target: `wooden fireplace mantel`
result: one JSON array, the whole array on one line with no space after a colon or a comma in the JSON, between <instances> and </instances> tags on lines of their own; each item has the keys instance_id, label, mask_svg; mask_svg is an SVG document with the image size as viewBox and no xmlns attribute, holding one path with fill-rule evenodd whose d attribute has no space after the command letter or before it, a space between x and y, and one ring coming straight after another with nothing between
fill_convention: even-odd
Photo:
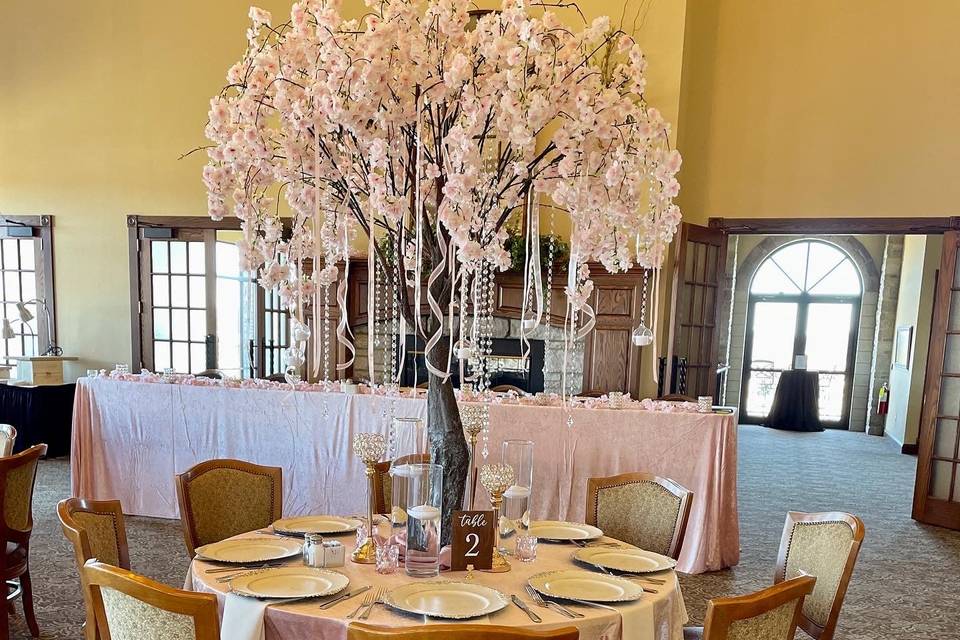
<instances>
[{"instance_id":1,"label":"wooden fireplace mantel","mask_svg":"<svg viewBox=\"0 0 960 640\"><path fill-rule=\"evenodd\" d=\"M639 268L616 274L609 274L600 264L590 264L594 288L591 303L596 313L596 325L585 341L583 377L583 390L629 392L634 398L639 397L641 350L632 345L632 330L640 321L640 308L644 270ZM350 264L347 300L349 325L356 328L367 323L367 301L368 271L366 258L352 258ZM502 272L495 277L495 317L519 319L523 294L523 279L520 273ZM564 291L567 279L565 270L554 273L551 291L551 306L550 325L563 327L565 320L566 297ZM421 306L421 314L430 313L425 294Z\"/></svg>"}]
</instances>

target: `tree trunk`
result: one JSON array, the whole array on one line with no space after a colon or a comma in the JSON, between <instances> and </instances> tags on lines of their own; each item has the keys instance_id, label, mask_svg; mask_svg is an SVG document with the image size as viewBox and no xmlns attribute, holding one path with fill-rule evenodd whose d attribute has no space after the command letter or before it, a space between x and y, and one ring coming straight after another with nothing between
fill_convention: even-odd
<instances>
[{"instance_id":1,"label":"tree trunk","mask_svg":"<svg viewBox=\"0 0 960 640\"><path fill-rule=\"evenodd\" d=\"M441 543L445 545L450 543L452 516L453 512L462 508L470 465L469 449L465 438L452 382L449 378L445 381L430 373L428 389L428 431L433 461L443 466L442 535ZM445 370L449 346L447 339L442 339L435 347L428 356L435 367L441 370Z\"/></svg>"}]
</instances>

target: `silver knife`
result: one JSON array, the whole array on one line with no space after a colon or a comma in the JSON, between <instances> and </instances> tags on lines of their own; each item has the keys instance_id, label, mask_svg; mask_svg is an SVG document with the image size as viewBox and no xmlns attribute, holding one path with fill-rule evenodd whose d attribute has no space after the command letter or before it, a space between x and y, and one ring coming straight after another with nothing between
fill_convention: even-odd
<instances>
[{"instance_id":1,"label":"silver knife","mask_svg":"<svg viewBox=\"0 0 960 640\"><path fill-rule=\"evenodd\" d=\"M347 593L337 596L332 599L327 601L320 605L319 609L327 609L335 605L352 598L372 588L368 585L357 588Z\"/></svg>"},{"instance_id":2,"label":"silver knife","mask_svg":"<svg viewBox=\"0 0 960 640\"><path fill-rule=\"evenodd\" d=\"M537 623L541 623L542 619L534 612L530 609L528 605L524 602L515 594L510 596L513 603L527 614L531 621Z\"/></svg>"}]
</instances>

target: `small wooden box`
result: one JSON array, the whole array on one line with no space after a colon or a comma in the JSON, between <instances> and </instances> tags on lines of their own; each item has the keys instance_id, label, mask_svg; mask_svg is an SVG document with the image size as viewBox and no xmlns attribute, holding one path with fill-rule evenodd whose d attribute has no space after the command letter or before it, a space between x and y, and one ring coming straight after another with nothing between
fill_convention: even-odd
<instances>
[{"instance_id":1,"label":"small wooden box","mask_svg":"<svg viewBox=\"0 0 960 640\"><path fill-rule=\"evenodd\" d=\"M77 361L77 357L49 356L31 356L12 358L18 362L17 377L20 384L29 385L58 385L64 383L64 361Z\"/></svg>"}]
</instances>

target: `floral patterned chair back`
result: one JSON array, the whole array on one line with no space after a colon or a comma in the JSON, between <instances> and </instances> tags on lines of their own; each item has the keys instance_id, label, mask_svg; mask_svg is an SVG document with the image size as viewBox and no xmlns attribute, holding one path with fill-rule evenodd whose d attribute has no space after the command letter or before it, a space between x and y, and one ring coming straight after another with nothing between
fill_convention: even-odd
<instances>
[{"instance_id":1,"label":"floral patterned chair back","mask_svg":"<svg viewBox=\"0 0 960 640\"><path fill-rule=\"evenodd\" d=\"M671 480L646 473L628 473L604 478L589 478L587 490L586 522L602 529L605 534L644 549L676 559L680 553L693 497L693 493Z\"/></svg>"},{"instance_id":2,"label":"floral patterned chair back","mask_svg":"<svg viewBox=\"0 0 960 640\"><path fill-rule=\"evenodd\" d=\"M711 600L708 605L703 632L703 640L790 640L794 638L801 607L806 596L812 592L817 579L807 576L803 576L777 584L755 593L744 596Z\"/></svg>"},{"instance_id":3,"label":"floral patterned chair back","mask_svg":"<svg viewBox=\"0 0 960 640\"><path fill-rule=\"evenodd\" d=\"M864 535L864 524L858 517L841 512L813 513L788 512L779 550L775 583L805 575L817 577L816 587L804 603L799 625L808 635L819 640L831 640L834 636L838 618Z\"/></svg>"},{"instance_id":4,"label":"floral patterned chair back","mask_svg":"<svg viewBox=\"0 0 960 640\"><path fill-rule=\"evenodd\" d=\"M87 501L76 498L62 500L58 505L58 514L64 534L73 546L78 569L82 573L83 566L90 560L95 560L125 569L130 569L129 553L122 510L120 501ZM95 640L100 638L96 625L95 614L86 589L82 589L87 613L84 631L86 640Z\"/></svg>"},{"instance_id":5,"label":"floral patterned chair back","mask_svg":"<svg viewBox=\"0 0 960 640\"><path fill-rule=\"evenodd\" d=\"M216 595L176 590L121 568L91 561L81 568L82 582L94 609L96 622L101 636L113 640L219 640L220 636Z\"/></svg>"},{"instance_id":6,"label":"floral patterned chair back","mask_svg":"<svg viewBox=\"0 0 960 640\"><path fill-rule=\"evenodd\" d=\"M8 457L12 455L17 435L17 431L12 425L6 424L0 424L0 457Z\"/></svg>"},{"instance_id":7,"label":"floral patterned chair back","mask_svg":"<svg viewBox=\"0 0 960 640\"><path fill-rule=\"evenodd\" d=\"M221 459L203 462L175 477L182 525L188 554L193 558L196 548L240 534L269 526L282 516L282 470L278 467L261 466L238 460Z\"/></svg>"}]
</instances>

